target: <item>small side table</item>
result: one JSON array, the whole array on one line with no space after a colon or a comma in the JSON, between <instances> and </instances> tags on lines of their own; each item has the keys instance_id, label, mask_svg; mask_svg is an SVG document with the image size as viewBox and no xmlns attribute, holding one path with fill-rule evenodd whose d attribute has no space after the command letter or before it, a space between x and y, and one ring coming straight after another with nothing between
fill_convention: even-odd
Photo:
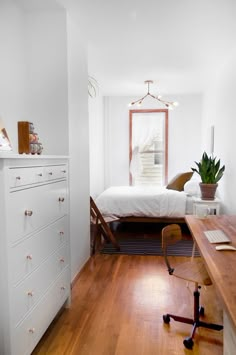
<instances>
[{"instance_id":1,"label":"small side table","mask_svg":"<svg viewBox=\"0 0 236 355\"><path fill-rule=\"evenodd\" d=\"M197 206L201 206L202 205L207 206L207 207L209 210L209 215L219 215L220 213L220 199L218 198L213 199L215 200L203 200L199 197L193 197L193 213L194 215L198 214L196 212ZM193 246L192 253L192 257L193 259L195 252L196 244L194 241Z\"/></svg>"},{"instance_id":2,"label":"small side table","mask_svg":"<svg viewBox=\"0 0 236 355\"><path fill-rule=\"evenodd\" d=\"M208 206L210 212L208 213L211 215L219 215L220 213L220 199L218 198L213 199L215 200L203 200L199 197L193 197L193 214L197 215L196 214L196 207L200 205L207 205L207 208Z\"/></svg>"}]
</instances>

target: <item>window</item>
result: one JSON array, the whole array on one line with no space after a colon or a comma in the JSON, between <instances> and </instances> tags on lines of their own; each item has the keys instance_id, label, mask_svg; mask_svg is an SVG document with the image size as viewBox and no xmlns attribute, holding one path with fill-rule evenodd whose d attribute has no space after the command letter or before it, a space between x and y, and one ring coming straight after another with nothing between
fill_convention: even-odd
<instances>
[{"instance_id":1,"label":"window","mask_svg":"<svg viewBox=\"0 0 236 355\"><path fill-rule=\"evenodd\" d=\"M152 110L130 110L130 139L129 150L130 172L130 185L151 185L162 186L167 183L168 153L168 109L154 109Z\"/></svg>"}]
</instances>

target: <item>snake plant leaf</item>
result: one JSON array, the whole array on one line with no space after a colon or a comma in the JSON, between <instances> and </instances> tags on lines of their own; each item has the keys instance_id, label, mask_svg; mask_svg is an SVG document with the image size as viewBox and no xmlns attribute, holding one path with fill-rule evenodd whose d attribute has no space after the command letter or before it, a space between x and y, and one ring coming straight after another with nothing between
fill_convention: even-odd
<instances>
[{"instance_id":1,"label":"snake plant leaf","mask_svg":"<svg viewBox=\"0 0 236 355\"><path fill-rule=\"evenodd\" d=\"M202 156L201 161L197 162L195 161L197 168L191 168L193 172L195 172L201 177L202 183L210 184L214 184L218 182L222 177L224 173L225 169L225 168L224 164L221 168L220 164L221 166L220 158L217 162L216 157L214 157L208 156L206 152L204 152Z\"/></svg>"}]
</instances>

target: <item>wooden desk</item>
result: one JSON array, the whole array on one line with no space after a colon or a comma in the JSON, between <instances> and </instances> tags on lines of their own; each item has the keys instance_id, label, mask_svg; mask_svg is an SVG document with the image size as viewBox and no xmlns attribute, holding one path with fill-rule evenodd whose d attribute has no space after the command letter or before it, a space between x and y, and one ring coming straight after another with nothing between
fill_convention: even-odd
<instances>
[{"instance_id":1,"label":"wooden desk","mask_svg":"<svg viewBox=\"0 0 236 355\"><path fill-rule=\"evenodd\" d=\"M202 256L209 274L222 302L224 313L224 354L232 354L232 348L234 352L236 348L236 251L217 251L214 244L209 243L203 232L206 230L220 229L228 235L232 242L231 244L236 247L236 216L221 215L217 216L209 216L205 219L199 219L191 214L185 217L186 222Z\"/></svg>"}]
</instances>

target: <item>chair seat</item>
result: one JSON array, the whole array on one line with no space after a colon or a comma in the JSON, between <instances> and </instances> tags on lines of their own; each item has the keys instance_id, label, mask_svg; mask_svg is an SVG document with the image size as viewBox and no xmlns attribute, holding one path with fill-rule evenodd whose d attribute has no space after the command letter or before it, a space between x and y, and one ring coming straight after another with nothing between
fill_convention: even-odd
<instances>
[{"instance_id":1,"label":"chair seat","mask_svg":"<svg viewBox=\"0 0 236 355\"><path fill-rule=\"evenodd\" d=\"M194 258L193 260L183 263L179 265L175 266L173 274L176 277L189 281L197 283L201 285L211 285L212 283L210 278L207 272L203 262L200 258Z\"/></svg>"}]
</instances>

